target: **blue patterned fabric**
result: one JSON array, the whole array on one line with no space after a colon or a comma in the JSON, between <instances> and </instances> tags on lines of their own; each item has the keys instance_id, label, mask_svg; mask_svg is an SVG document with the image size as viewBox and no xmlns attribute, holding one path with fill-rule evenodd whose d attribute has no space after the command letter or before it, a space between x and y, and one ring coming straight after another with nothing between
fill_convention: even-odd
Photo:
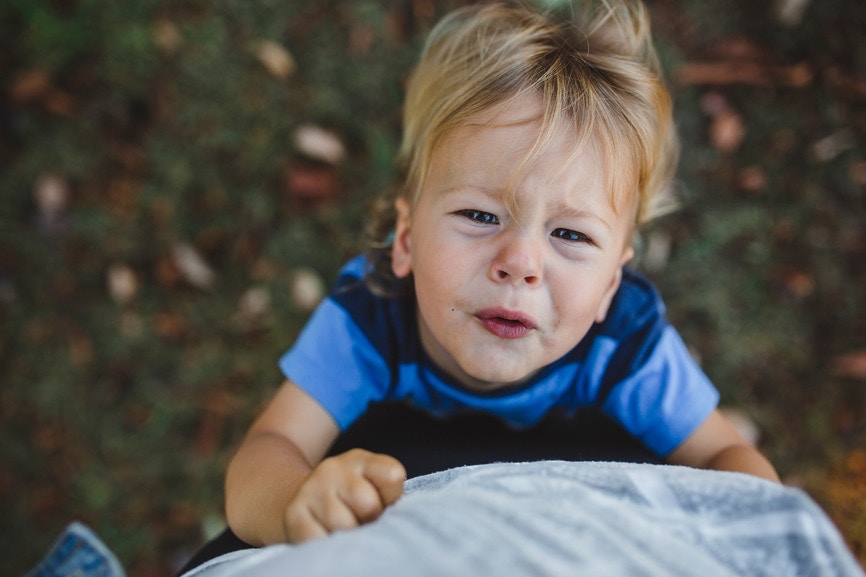
<instances>
[{"instance_id":1,"label":"blue patterned fabric","mask_svg":"<svg viewBox=\"0 0 866 577\"><path fill-rule=\"evenodd\" d=\"M68 526L54 544L48 553L25 577L125 577L125 573L115 556L89 528L77 521Z\"/></svg>"}]
</instances>

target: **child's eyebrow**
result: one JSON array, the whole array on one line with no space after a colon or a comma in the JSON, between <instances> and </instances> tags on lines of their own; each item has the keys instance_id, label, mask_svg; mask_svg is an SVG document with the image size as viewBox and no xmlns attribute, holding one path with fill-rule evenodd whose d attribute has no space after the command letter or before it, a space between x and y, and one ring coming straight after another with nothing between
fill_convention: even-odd
<instances>
[{"instance_id":1,"label":"child's eyebrow","mask_svg":"<svg viewBox=\"0 0 866 577\"><path fill-rule=\"evenodd\" d=\"M558 215L566 219L588 219L597 221L609 230L613 230L610 223L599 215L592 211L579 209L572 206L566 203L556 203L550 206L550 212Z\"/></svg>"},{"instance_id":2,"label":"child's eyebrow","mask_svg":"<svg viewBox=\"0 0 866 577\"><path fill-rule=\"evenodd\" d=\"M441 191L440 194L449 195L465 192L471 193L474 192L480 193L496 201L501 201L505 192L498 188L487 187L465 184L459 184L457 185L448 187Z\"/></svg>"}]
</instances>

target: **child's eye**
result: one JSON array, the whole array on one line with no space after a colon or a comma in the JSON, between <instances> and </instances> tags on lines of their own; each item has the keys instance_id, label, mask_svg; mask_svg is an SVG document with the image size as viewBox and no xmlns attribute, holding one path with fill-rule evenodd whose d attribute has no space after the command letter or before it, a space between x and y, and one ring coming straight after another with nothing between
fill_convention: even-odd
<instances>
[{"instance_id":1,"label":"child's eye","mask_svg":"<svg viewBox=\"0 0 866 577\"><path fill-rule=\"evenodd\" d=\"M568 229L561 228L557 228L550 234L555 238L574 243L585 243L592 244L592 239L583 233Z\"/></svg>"},{"instance_id":2,"label":"child's eye","mask_svg":"<svg viewBox=\"0 0 866 577\"><path fill-rule=\"evenodd\" d=\"M500 221L496 215L475 209L464 209L457 211L457 214L461 215L477 223L483 224L498 225Z\"/></svg>"}]
</instances>

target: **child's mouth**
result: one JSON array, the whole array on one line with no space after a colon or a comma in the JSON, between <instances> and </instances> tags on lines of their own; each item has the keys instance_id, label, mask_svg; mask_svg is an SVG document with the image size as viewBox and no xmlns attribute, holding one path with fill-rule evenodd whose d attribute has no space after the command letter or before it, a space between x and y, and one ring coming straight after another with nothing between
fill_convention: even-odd
<instances>
[{"instance_id":1,"label":"child's mouth","mask_svg":"<svg viewBox=\"0 0 866 577\"><path fill-rule=\"evenodd\" d=\"M520 312L498 309L486 309L477 313L476 315L483 327L491 333L501 338L512 339L522 338L534 330L536 326L533 320Z\"/></svg>"}]
</instances>

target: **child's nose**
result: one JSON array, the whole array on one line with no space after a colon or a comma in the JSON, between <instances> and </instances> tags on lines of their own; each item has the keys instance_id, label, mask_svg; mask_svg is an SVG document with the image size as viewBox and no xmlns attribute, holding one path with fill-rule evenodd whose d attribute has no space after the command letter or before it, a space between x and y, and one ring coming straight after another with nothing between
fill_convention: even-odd
<instances>
[{"instance_id":1,"label":"child's nose","mask_svg":"<svg viewBox=\"0 0 866 577\"><path fill-rule=\"evenodd\" d=\"M536 243L522 235L517 235L506 240L500 248L491 264L490 273L491 278L498 282L524 282L530 285L534 285L540 283L542 279L542 264L541 247Z\"/></svg>"}]
</instances>

